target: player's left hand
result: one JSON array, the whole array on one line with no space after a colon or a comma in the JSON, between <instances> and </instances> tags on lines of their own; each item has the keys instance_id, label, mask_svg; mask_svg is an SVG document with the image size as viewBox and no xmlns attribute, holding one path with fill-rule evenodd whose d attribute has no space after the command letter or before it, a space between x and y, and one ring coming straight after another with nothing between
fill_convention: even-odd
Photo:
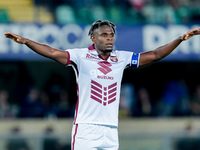
<instances>
[{"instance_id":1,"label":"player's left hand","mask_svg":"<svg viewBox=\"0 0 200 150\"><path fill-rule=\"evenodd\" d=\"M195 29L194 29L187 32L182 36L182 40L187 40L191 38L191 37L195 35L199 35L200 33L200 27Z\"/></svg>"}]
</instances>

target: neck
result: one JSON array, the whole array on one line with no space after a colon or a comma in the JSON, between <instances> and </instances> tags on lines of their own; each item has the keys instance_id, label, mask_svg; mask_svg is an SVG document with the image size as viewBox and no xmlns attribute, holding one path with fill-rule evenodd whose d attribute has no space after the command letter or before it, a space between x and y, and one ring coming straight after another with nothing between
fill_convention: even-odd
<instances>
[{"instance_id":1,"label":"neck","mask_svg":"<svg viewBox=\"0 0 200 150\"><path fill-rule=\"evenodd\" d=\"M100 50L97 50L98 54L104 59L107 59L109 57L110 53L111 52L113 51L109 51L105 50L107 51L103 50L104 51Z\"/></svg>"}]
</instances>

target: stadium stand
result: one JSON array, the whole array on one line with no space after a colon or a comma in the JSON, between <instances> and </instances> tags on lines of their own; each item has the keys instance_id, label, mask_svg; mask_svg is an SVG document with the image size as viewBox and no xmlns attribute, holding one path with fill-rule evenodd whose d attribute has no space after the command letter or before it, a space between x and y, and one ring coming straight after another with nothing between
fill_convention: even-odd
<instances>
[{"instance_id":1,"label":"stadium stand","mask_svg":"<svg viewBox=\"0 0 200 150\"><path fill-rule=\"evenodd\" d=\"M124 1L114 0L105 1L101 0L89 0L91 1L83 0L81 1L75 0L18 0L0 0L0 9L2 9L0 13L0 22L23 22L46 23L58 23L63 24L70 23L87 24L91 24L94 20L101 19L108 19L117 24L129 25L148 24L156 23L157 24L178 24L199 23L200 13L199 9L198 0L185 0L181 1L179 0L175 1L171 0L145 0L147 1L141 0L142 1L134 0L128 0ZM161 12L162 9L162 13L158 13L154 10Z\"/></svg>"},{"instance_id":2,"label":"stadium stand","mask_svg":"<svg viewBox=\"0 0 200 150\"><path fill-rule=\"evenodd\" d=\"M9 22L9 16L7 10L8 9L0 8L0 23L5 23Z\"/></svg>"},{"instance_id":3,"label":"stadium stand","mask_svg":"<svg viewBox=\"0 0 200 150\"><path fill-rule=\"evenodd\" d=\"M34 22L39 23L43 23L41 24L48 23L52 23L54 22L54 18L53 15L46 7L42 6L38 7L36 6L34 7L35 15Z\"/></svg>"},{"instance_id":4,"label":"stadium stand","mask_svg":"<svg viewBox=\"0 0 200 150\"><path fill-rule=\"evenodd\" d=\"M46 10L44 7L34 7L34 4L32 0L1 0L0 3L0 7L3 8L0 13L1 19L2 21L0 22L8 22L8 17L5 16L9 16L10 21L13 22L32 22L47 23L52 21L53 19L52 14L47 11Z\"/></svg>"},{"instance_id":5,"label":"stadium stand","mask_svg":"<svg viewBox=\"0 0 200 150\"><path fill-rule=\"evenodd\" d=\"M7 9L9 15L11 20L13 21L20 22L22 21L27 22L33 22L34 18L34 9L33 4L31 0L16 0L18 1L12 0L1 0L0 2L0 6L5 7L3 8Z\"/></svg>"},{"instance_id":6,"label":"stadium stand","mask_svg":"<svg viewBox=\"0 0 200 150\"><path fill-rule=\"evenodd\" d=\"M70 5L59 5L56 10L55 14L57 23L61 24L74 23L76 22L76 18L74 10Z\"/></svg>"}]
</instances>

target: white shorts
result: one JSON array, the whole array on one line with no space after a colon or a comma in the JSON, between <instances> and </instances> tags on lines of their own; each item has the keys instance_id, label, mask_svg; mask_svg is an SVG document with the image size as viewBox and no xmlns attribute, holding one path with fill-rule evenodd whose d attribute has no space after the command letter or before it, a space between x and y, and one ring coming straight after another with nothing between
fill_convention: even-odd
<instances>
[{"instance_id":1,"label":"white shorts","mask_svg":"<svg viewBox=\"0 0 200 150\"><path fill-rule=\"evenodd\" d=\"M72 130L72 137L71 150L118 150L119 148L118 132L118 128L115 126L102 125L94 124L74 124Z\"/></svg>"}]
</instances>

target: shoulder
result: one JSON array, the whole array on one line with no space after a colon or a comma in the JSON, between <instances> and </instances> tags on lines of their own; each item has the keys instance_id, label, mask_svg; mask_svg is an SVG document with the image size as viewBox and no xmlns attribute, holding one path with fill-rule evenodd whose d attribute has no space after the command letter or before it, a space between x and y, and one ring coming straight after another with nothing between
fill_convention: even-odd
<instances>
[{"instance_id":1,"label":"shoulder","mask_svg":"<svg viewBox=\"0 0 200 150\"><path fill-rule=\"evenodd\" d=\"M70 54L74 53L72 54L81 54L88 51L88 48L72 48L74 49L70 49L64 50L70 53Z\"/></svg>"},{"instance_id":2,"label":"shoulder","mask_svg":"<svg viewBox=\"0 0 200 150\"><path fill-rule=\"evenodd\" d=\"M88 48L75 48L71 49L67 49L64 51L83 51L81 52L85 51L88 51Z\"/></svg>"},{"instance_id":3,"label":"shoulder","mask_svg":"<svg viewBox=\"0 0 200 150\"><path fill-rule=\"evenodd\" d=\"M118 57L124 57L122 56L126 57L124 56L129 56L133 54L134 53L130 51L118 50L113 51L115 52Z\"/></svg>"}]
</instances>

